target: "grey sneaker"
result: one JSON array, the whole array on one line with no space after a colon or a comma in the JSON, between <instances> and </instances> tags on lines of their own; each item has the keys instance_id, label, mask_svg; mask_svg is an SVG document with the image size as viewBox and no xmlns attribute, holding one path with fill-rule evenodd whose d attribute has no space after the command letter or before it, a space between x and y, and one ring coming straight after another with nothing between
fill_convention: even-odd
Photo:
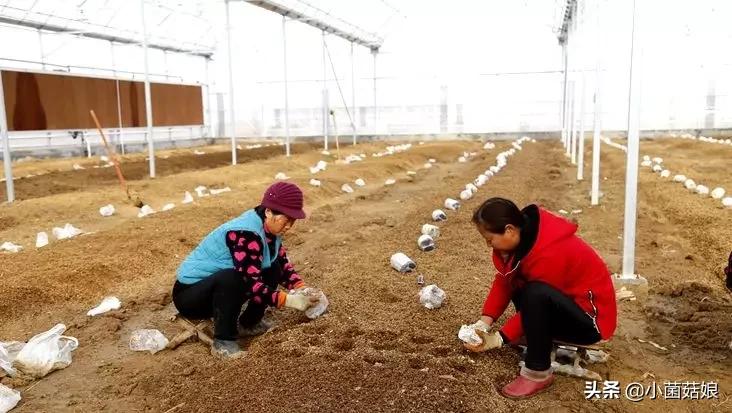
<instances>
[{"instance_id":1,"label":"grey sneaker","mask_svg":"<svg viewBox=\"0 0 732 413\"><path fill-rule=\"evenodd\" d=\"M240 324L238 328L238 332L240 337L246 337L260 335L265 333L269 331L274 328L274 323L263 319L256 324L250 327L245 327Z\"/></svg>"},{"instance_id":2,"label":"grey sneaker","mask_svg":"<svg viewBox=\"0 0 732 413\"><path fill-rule=\"evenodd\" d=\"M237 342L233 340L226 340L214 339L211 348L211 353L212 355L221 359L233 359L241 357L246 353L241 349Z\"/></svg>"}]
</instances>

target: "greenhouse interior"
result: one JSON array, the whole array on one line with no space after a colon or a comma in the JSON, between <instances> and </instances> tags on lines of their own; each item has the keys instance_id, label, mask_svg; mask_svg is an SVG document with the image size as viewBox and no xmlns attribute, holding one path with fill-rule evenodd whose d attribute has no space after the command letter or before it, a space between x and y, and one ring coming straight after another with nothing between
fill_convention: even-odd
<instances>
[{"instance_id":1,"label":"greenhouse interior","mask_svg":"<svg viewBox=\"0 0 732 413\"><path fill-rule=\"evenodd\" d=\"M732 57L724 45L732 45L732 1L589 0L0 0L0 412L515 412L732 411L732 105Z\"/></svg>"}]
</instances>

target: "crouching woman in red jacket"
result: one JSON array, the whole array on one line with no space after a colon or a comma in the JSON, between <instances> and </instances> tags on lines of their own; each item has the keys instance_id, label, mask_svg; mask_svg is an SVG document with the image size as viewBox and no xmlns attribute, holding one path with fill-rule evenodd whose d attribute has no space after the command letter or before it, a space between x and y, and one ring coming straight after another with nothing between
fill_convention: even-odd
<instances>
[{"instance_id":1,"label":"crouching woman in red jacket","mask_svg":"<svg viewBox=\"0 0 732 413\"><path fill-rule=\"evenodd\" d=\"M525 364L517 378L502 389L502 395L512 398L529 397L546 389L554 382L549 363L553 340L589 345L611 337L616 327L616 304L614 288L607 266L602 259L589 245L576 235L576 225L535 205L530 205L521 210L511 201L503 198L491 198L484 202L474 213L472 220L492 252L492 260L498 272L483 306L481 319L472 325L484 341L478 345L464 344L471 351L480 352L517 342L524 336L527 346ZM485 333L503 313L512 300L517 311L497 332Z\"/></svg>"}]
</instances>

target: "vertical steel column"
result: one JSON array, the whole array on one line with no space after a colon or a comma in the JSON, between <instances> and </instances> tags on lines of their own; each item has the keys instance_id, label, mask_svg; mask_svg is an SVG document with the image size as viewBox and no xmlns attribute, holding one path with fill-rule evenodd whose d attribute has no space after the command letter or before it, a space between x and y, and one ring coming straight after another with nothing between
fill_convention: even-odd
<instances>
[{"instance_id":1,"label":"vertical steel column","mask_svg":"<svg viewBox=\"0 0 732 413\"><path fill-rule=\"evenodd\" d=\"M580 117L579 136L577 152L577 180L584 180L584 152L585 130L585 107L586 85L586 80L584 72L581 72L581 84L580 113Z\"/></svg>"},{"instance_id":2,"label":"vertical steel column","mask_svg":"<svg viewBox=\"0 0 732 413\"><path fill-rule=\"evenodd\" d=\"M378 133L377 132L378 118L377 95L377 81L376 77L377 63L377 59L378 49L372 49L373 61L373 95L374 129L374 134Z\"/></svg>"},{"instance_id":3,"label":"vertical steel column","mask_svg":"<svg viewBox=\"0 0 732 413\"><path fill-rule=\"evenodd\" d=\"M353 141L354 147L357 143L357 135L356 122L357 124L356 116L356 109L355 86L354 63L354 45L353 40L350 45L351 46L350 51L351 74L352 88L352 115Z\"/></svg>"},{"instance_id":4,"label":"vertical steel column","mask_svg":"<svg viewBox=\"0 0 732 413\"><path fill-rule=\"evenodd\" d=\"M45 53L44 49L43 40L42 30L38 29L37 31L38 35L39 47L40 53L40 57L42 68L42 70L46 70L45 57Z\"/></svg>"},{"instance_id":5,"label":"vertical steel column","mask_svg":"<svg viewBox=\"0 0 732 413\"><path fill-rule=\"evenodd\" d=\"M577 165L577 144L579 136L579 117L580 115L578 109L579 104L577 103L579 91L578 90L582 87L578 84L580 79L576 79L574 83L573 91L574 97L572 111L573 109L573 127L571 143L570 152L570 160L572 165Z\"/></svg>"},{"instance_id":6,"label":"vertical steel column","mask_svg":"<svg viewBox=\"0 0 732 413\"><path fill-rule=\"evenodd\" d=\"M288 79L287 52L286 18L283 14L282 19L283 50L284 81L285 117L286 150L286 156L291 156L290 145L289 113Z\"/></svg>"},{"instance_id":7,"label":"vertical steel column","mask_svg":"<svg viewBox=\"0 0 732 413\"><path fill-rule=\"evenodd\" d=\"M574 139L575 107L575 91L576 87L575 80L573 79L569 81L569 91L570 89L569 98L569 109L568 118L569 122L568 127L568 139L566 149L566 153L567 157L571 157L571 152L573 145Z\"/></svg>"},{"instance_id":8,"label":"vertical steel column","mask_svg":"<svg viewBox=\"0 0 732 413\"><path fill-rule=\"evenodd\" d=\"M210 100L211 92L209 70L210 57L204 57L205 67L206 96L206 111L208 120L207 121L208 125L206 127L206 135L209 137L213 137L212 111L211 106L211 98Z\"/></svg>"},{"instance_id":9,"label":"vertical steel column","mask_svg":"<svg viewBox=\"0 0 732 413\"><path fill-rule=\"evenodd\" d=\"M639 143L641 84L639 32L639 25L637 20L636 1L633 0L633 19L631 45L629 101L628 106L628 126L626 176L625 207L623 245L623 262L621 278L626 278L635 279L635 250L637 207L637 191L638 171Z\"/></svg>"},{"instance_id":10,"label":"vertical steel column","mask_svg":"<svg viewBox=\"0 0 732 413\"><path fill-rule=\"evenodd\" d=\"M164 56L164 67L166 80L169 80L169 72L168 59L168 55L167 51L163 50Z\"/></svg>"},{"instance_id":11,"label":"vertical steel column","mask_svg":"<svg viewBox=\"0 0 732 413\"><path fill-rule=\"evenodd\" d=\"M563 145L566 147L567 143L567 122L568 90L568 50L567 43L568 39L565 39L563 46L562 44L563 64L564 73L563 76L563 86L562 109L562 132L561 137Z\"/></svg>"},{"instance_id":12,"label":"vertical steel column","mask_svg":"<svg viewBox=\"0 0 732 413\"><path fill-rule=\"evenodd\" d=\"M3 154L4 174L6 182L6 190L7 200L10 204L15 201L14 186L12 168L12 159L10 147L7 121L4 94L4 90L2 82L2 71L0 71L0 139L2 139L3 149Z\"/></svg>"},{"instance_id":13,"label":"vertical steel column","mask_svg":"<svg viewBox=\"0 0 732 413\"><path fill-rule=\"evenodd\" d=\"M326 72L326 46L325 41L326 33L323 29L322 34L322 48L323 70L322 95L322 106L323 126L324 146L324 150L328 151L328 125L329 121L328 98L328 94Z\"/></svg>"},{"instance_id":14,"label":"vertical steel column","mask_svg":"<svg viewBox=\"0 0 732 413\"><path fill-rule=\"evenodd\" d=\"M597 2L596 15L596 22L595 26L597 43L595 48L597 54L596 58L595 77L594 114L593 152L592 169L591 200L591 205L599 205L600 162L601 139L601 124L602 118L601 103L602 49L602 30L600 26L601 22L600 18L601 10L600 2Z\"/></svg>"},{"instance_id":15,"label":"vertical steel column","mask_svg":"<svg viewBox=\"0 0 732 413\"><path fill-rule=\"evenodd\" d=\"M116 62L114 50L114 42L110 41L110 46L112 65L113 73L115 78L116 94L116 99L118 119L118 137L117 142L120 146L121 153L124 155L125 153L123 131L122 120L121 97L119 82L117 75L116 66Z\"/></svg>"},{"instance_id":16,"label":"vertical steel column","mask_svg":"<svg viewBox=\"0 0 732 413\"><path fill-rule=\"evenodd\" d=\"M153 132L153 123L152 108L150 84L149 78L148 57L148 45L147 30L145 18L145 0L140 0L141 15L143 30L144 77L145 100L148 144L149 168L149 174L151 178L155 178L156 174L155 167L155 158Z\"/></svg>"},{"instance_id":17,"label":"vertical steel column","mask_svg":"<svg viewBox=\"0 0 732 413\"><path fill-rule=\"evenodd\" d=\"M226 16L227 56L228 66L229 88L229 102L230 124L231 152L232 150L232 165L237 165L237 155L235 123L234 100L233 73L231 38L230 9L230 0L225 0Z\"/></svg>"}]
</instances>

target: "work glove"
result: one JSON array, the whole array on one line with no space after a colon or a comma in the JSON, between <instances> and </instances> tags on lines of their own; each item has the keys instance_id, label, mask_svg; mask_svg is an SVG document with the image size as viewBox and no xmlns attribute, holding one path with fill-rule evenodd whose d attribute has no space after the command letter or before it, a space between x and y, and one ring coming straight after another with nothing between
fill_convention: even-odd
<instances>
[{"instance_id":1,"label":"work glove","mask_svg":"<svg viewBox=\"0 0 732 413\"><path fill-rule=\"evenodd\" d=\"M305 311L310 307L318 302L318 297L309 295L295 294L286 294L284 306L288 308L292 308L301 311ZM280 292L281 295L286 293Z\"/></svg>"},{"instance_id":2,"label":"work glove","mask_svg":"<svg viewBox=\"0 0 732 413\"><path fill-rule=\"evenodd\" d=\"M498 348L502 346L504 342L499 332L488 333L488 332L479 329L475 329L476 334L481 338L482 342L483 343L474 345L473 344L463 343L464 347L468 350L472 352L482 352L493 349Z\"/></svg>"},{"instance_id":3,"label":"work glove","mask_svg":"<svg viewBox=\"0 0 732 413\"><path fill-rule=\"evenodd\" d=\"M475 330L480 330L486 332L490 330L491 329L491 325L487 323L481 318L474 323L468 326L472 329Z\"/></svg>"}]
</instances>

